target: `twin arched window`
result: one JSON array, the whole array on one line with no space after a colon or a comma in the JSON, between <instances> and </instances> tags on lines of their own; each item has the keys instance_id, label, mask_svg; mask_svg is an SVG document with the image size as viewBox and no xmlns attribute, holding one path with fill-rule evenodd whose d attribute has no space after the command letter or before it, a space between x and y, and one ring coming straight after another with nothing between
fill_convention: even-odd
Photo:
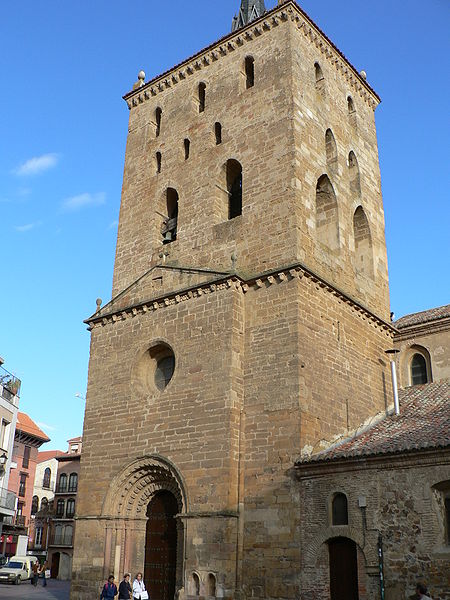
<instances>
[{"instance_id":1,"label":"twin arched window","mask_svg":"<svg viewBox=\"0 0 450 600\"><path fill-rule=\"evenodd\" d=\"M61 492L66 492L67 490L67 474L63 473L62 473L59 478L59 482L58 491Z\"/></svg>"},{"instance_id":2,"label":"twin arched window","mask_svg":"<svg viewBox=\"0 0 450 600\"><path fill-rule=\"evenodd\" d=\"M68 490L70 492L76 492L77 490L78 481L78 477L77 473L71 473L69 477L69 481Z\"/></svg>"},{"instance_id":3,"label":"twin arched window","mask_svg":"<svg viewBox=\"0 0 450 600\"><path fill-rule=\"evenodd\" d=\"M68 518L72 518L75 514L75 500L71 498L67 500L66 511L66 517Z\"/></svg>"},{"instance_id":4,"label":"twin arched window","mask_svg":"<svg viewBox=\"0 0 450 600\"><path fill-rule=\"evenodd\" d=\"M56 517L58 517L60 518L64 516L65 504L65 503L64 499L61 499L61 498L57 500L56 509Z\"/></svg>"},{"instance_id":5,"label":"twin arched window","mask_svg":"<svg viewBox=\"0 0 450 600\"><path fill-rule=\"evenodd\" d=\"M41 500L40 509L42 511L47 510L49 505L48 499L45 497L44 496Z\"/></svg>"}]
</instances>

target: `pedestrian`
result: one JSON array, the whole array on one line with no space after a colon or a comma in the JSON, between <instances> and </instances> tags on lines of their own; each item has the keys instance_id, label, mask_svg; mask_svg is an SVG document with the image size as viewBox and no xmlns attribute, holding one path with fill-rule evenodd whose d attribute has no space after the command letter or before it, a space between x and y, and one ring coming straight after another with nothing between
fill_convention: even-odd
<instances>
[{"instance_id":1,"label":"pedestrian","mask_svg":"<svg viewBox=\"0 0 450 600\"><path fill-rule=\"evenodd\" d=\"M40 566L38 561L35 561L32 566L32 577L31 581L32 585L37 586L39 574L39 570Z\"/></svg>"},{"instance_id":2,"label":"pedestrian","mask_svg":"<svg viewBox=\"0 0 450 600\"><path fill-rule=\"evenodd\" d=\"M142 577L142 573L138 572L132 586L133 599L140 600L148 600L149 596L147 591Z\"/></svg>"},{"instance_id":3,"label":"pedestrian","mask_svg":"<svg viewBox=\"0 0 450 600\"><path fill-rule=\"evenodd\" d=\"M416 588L416 596L421 600L432 600L428 593L427 589L425 585L421 583L417 583Z\"/></svg>"},{"instance_id":4,"label":"pedestrian","mask_svg":"<svg viewBox=\"0 0 450 600\"><path fill-rule=\"evenodd\" d=\"M45 587L47 586L47 573L48 567L46 562L44 562L41 567L39 574L43 581L42 586Z\"/></svg>"},{"instance_id":5,"label":"pedestrian","mask_svg":"<svg viewBox=\"0 0 450 600\"><path fill-rule=\"evenodd\" d=\"M109 599L113 600L114 598L118 593L117 587L114 582L114 575L109 575L108 580L104 585L100 596L100 600L106 599L111 600Z\"/></svg>"},{"instance_id":6,"label":"pedestrian","mask_svg":"<svg viewBox=\"0 0 450 600\"><path fill-rule=\"evenodd\" d=\"M130 582L130 574L126 573L125 573L123 577L123 579L119 586L119 600L130 600L132 597L132 588Z\"/></svg>"}]
</instances>

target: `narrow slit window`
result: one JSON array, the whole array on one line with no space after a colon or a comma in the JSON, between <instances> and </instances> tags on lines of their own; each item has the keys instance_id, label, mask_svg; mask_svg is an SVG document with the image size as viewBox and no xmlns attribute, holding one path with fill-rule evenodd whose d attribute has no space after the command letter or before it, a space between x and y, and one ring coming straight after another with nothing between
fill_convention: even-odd
<instances>
[{"instance_id":1,"label":"narrow slit window","mask_svg":"<svg viewBox=\"0 0 450 600\"><path fill-rule=\"evenodd\" d=\"M178 194L176 190L172 188L168 188L166 192L166 207L167 215L164 219L161 232L163 237L163 244L171 243L177 239L178 211Z\"/></svg>"},{"instance_id":2,"label":"narrow slit window","mask_svg":"<svg viewBox=\"0 0 450 600\"><path fill-rule=\"evenodd\" d=\"M158 174L161 173L161 169L162 157L161 152L157 152L156 155L156 171Z\"/></svg>"},{"instance_id":3,"label":"narrow slit window","mask_svg":"<svg viewBox=\"0 0 450 600\"><path fill-rule=\"evenodd\" d=\"M242 166L237 160L228 160L226 167L227 190L228 194L228 218L230 220L242 214Z\"/></svg>"},{"instance_id":4,"label":"narrow slit window","mask_svg":"<svg viewBox=\"0 0 450 600\"><path fill-rule=\"evenodd\" d=\"M350 114L354 113L355 111L354 101L353 100L351 96L348 96L347 100L348 112Z\"/></svg>"},{"instance_id":5,"label":"narrow slit window","mask_svg":"<svg viewBox=\"0 0 450 600\"><path fill-rule=\"evenodd\" d=\"M159 107L157 107L155 113L156 132L156 136L157 138L160 134L161 130L162 112L162 109Z\"/></svg>"},{"instance_id":6,"label":"narrow slit window","mask_svg":"<svg viewBox=\"0 0 450 600\"><path fill-rule=\"evenodd\" d=\"M184 157L186 161L189 158L190 154L190 140L186 138L184 141Z\"/></svg>"},{"instance_id":7,"label":"narrow slit window","mask_svg":"<svg viewBox=\"0 0 450 600\"><path fill-rule=\"evenodd\" d=\"M202 83L199 84L198 91L199 112L200 113L204 112L205 108L206 98L206 84L202 82Z\"/></svg>"},{"instance_id":8,"label":"narrow slit window","mask_svg":"<svg viewBox=\"0 0 450 600\"><path fill-rule=\"evenodd\" d=\"M216 121L215 126L215 137L216 145L218 145L222 143L222 127L220 123Z\"/></svg>"},{"instance_id":9,"label":"narrow slit window","mask_svg":"<svg viewBox=\"0 0 450 600\"><path fill-rule=\"evenodd\" d=\"M314 66L315 68L315 79L316 83L317 83L323 80L324 78L322 70L318 62L316 62Z\"/></svg>"},{"instance_id":10,"label":"narrow slit window","mask_svg":"<svg viewBox=\"0 0 450 600\"><path fill-rule=\"evenodd\" d=\"M245 59L245 69L246 85L246 89L252 88L254 85L255 81L254 58L251 56L247 56Z\"/></svg>"}]
</instances>

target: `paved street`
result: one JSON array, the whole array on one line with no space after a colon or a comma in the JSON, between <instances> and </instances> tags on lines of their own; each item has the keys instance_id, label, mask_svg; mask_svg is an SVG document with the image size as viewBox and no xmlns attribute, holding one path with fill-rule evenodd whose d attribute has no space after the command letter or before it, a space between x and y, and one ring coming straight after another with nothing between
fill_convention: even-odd
<instances>
[{"instance_id":1,"label":"paved street","mask_svg":"<svg viewBox=\"0 0 450 600\"><path fill-rule=\"evenodd\" d=\"M50 580L47 587L42 587L42 583L40 580L38 587L32 586L28 581L23 583L20 585L0 584L0 599L6 599L31 600L35 599L44 600L68 600L69 598L70 582L65 582L53 580Z\"/></svg>"}]
</instances>

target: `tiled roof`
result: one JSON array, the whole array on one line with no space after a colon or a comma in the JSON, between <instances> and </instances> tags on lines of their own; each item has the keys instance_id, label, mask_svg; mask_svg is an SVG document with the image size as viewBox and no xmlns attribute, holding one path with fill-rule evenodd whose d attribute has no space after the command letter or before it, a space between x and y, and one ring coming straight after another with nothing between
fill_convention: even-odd
<instances>
[{"instance_id":1,"label":"tiled roof","mask_svg":"<svg viewBox=\"0 0 450 600\"><path fill-rule=\"evenodd\" d=\"M439 320L450 316L450 304L444 306L438 307L424 311L407 315L398 319L394 324L398 329L401 329L413 325L423 324L429 322Z\"/></svg>"},{"instance_id":2,"label":"tiled roof","mask_svg":"<svg viewBox=\"0 0 450 600\"><path fill-rule=\"evenodd\" d=\"M18 412L16 431L20 431L29 435L33 436L38 439L47 442L51 440L36 424L29 416L22 412Z\"/></svg>"},{"instance_id":3,"label":"tiled roof","mask_svg":"<svg viewBox=\"0 0 450 600\"><path fill-rule=\"evenodd\" d=\"M81 436L77 436L79 437L72 438L66 441L68 441L68 443L73 442L82 442L82 438Z\"/></svg>"},{"instance_id":4,"label":"tiled roof","mask_svg":"<svg viewBox=\"0 0 450 600\"><path fill-rule=\"evenodd\" d=\"M317 454L299 460L297 464L326 462L338 459L348 459L368 456L398 453L426 449L450 447L450 382L445 382L413 386L399 391L400 405L400 415L388 415L376 424L351 439L347 439Z\"/></svg>"},{"instance_id":5,"label":"tiled roof","mask_svg":"<svg viewBox=\"0 0 450 600\"><path fill-rule=\"evenodd\" d=\"M36 462L41 463L54 458L63 454L63 451L59 450L50 450L46 451L40 451L38 454L38 458Z\"/></svg>"}]
</instances>

